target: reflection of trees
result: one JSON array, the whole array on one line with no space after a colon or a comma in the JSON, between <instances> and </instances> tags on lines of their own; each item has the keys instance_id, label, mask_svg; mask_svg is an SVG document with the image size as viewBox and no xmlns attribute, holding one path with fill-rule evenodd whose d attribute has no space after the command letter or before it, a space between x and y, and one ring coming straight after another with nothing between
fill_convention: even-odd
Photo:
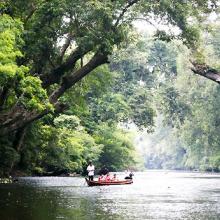
<instances>
[{"instance_id":1,"label":"reflection of trees","mask_svg":"<svg viewBox=\"0 0 220 220\"><path fill-rule=\"evenodd\" d=\"M50 190L27 186L17 186L13 185L15 186L8 187L0 191L0 209L5 211L0 211L0 219L9 220L53 220L56 218L59 205L60 195L59 191Z\"/></svg>"},{"instance_id":2,"label":"reflection of trees","mask_svg":"<svg viewBox=\"0 0 220 220\"><path fill-rule=\"evenodd\" d=\"M110 210L104 210L102 204L97 201L98 200L90 195L81 193L80 188L53 187L41 187L18 185L5 185L0 187L0 219L3 220L54 220L58 218L64 219L79 220L94 219L99 220L106 216L110 216L113 218L117 217L108 211Z\"/></svg>"}]
</instances>

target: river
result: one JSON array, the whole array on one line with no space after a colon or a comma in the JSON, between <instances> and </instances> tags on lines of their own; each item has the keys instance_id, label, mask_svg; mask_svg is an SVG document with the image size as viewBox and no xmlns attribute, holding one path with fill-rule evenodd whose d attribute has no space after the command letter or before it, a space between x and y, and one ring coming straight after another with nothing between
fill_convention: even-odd
<instances>
[{"instance_id":1,"label":"river","mask_svg":"<svg viewBox=\"0 0 220 220\"><path fill-rule=\"evenodd\" d=\"M176 220L180 219L189 220L220 220L220 174L212 174L165 171L148 171L135 173L133 185L92 187L87 187L83 178L79 177L31 177L19 178L18 182L11 184L0 184L0 220L54 220L58 219L65 220L124 220L132 220L136 219L141 220L147 219L168 220ZM117 175L123 177L123 172Z\"/></svg>"}]
</instances>

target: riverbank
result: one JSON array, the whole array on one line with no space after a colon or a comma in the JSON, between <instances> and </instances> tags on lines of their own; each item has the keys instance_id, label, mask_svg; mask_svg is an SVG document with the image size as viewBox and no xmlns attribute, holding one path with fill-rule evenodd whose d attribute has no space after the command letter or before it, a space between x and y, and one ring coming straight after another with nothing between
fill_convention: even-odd
<instances>
[{"instance_id":1,"label":"riverbank","mask_svg":"<svg viewBox=\"0 0 220 220\"><path fill-rule=\"evenodd\" d=\"M9 178L11 177L7 178L0 178L0 184L6 184L14 182L13 179L14 178Z\"/></svg>"},{"instance_id":2,"label":"riverbank","mask_svg":"<svg viewBox=\"0 0 220 220\"><path fill-rule=\"evenodd\" d=\"M40 174L30 174L23 172L19 171L15 171L17 172L13 172L10 176L3 176L1 177L0 175L0 184L5 184L10 183L17 182L19 177L80 177L84 175L76 173L75 172L71 173L63 173L55 175L54 173L45 173L38 175Z\"/></svg>"}]
</instances>

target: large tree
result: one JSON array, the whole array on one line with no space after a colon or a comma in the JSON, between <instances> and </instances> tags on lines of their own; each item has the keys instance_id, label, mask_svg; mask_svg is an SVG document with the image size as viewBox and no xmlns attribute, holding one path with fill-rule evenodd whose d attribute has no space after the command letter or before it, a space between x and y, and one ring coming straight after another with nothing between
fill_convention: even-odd
<instances>
[{"instance_id":1,"label":"large tree","mask_svg":"<svg viewBox=\"0 0 220 220\"><path fill-rule=\"evenodd\" d=\"M92 71L101 65L109 62L108 58L112 53L116 46L120 46L129 39L129 32L133 21L140 17L150 22L153 19L178 27L180 31L178 36L167 36L164 32L158 31L156 37L168 40L174 37L181 38L189 47L196 48L199 35L197 21L201 21L205 16L217 8L217 1L213 0L172 1L170 0L154 1L138 0L120 0L116 1L110 0L103 1L95 0L52 0L48 1L42 0L29 0L25 3L21 0L3 0L0 4L0 27L1 31L0 38L0 45L4 45L0 50L0 70L1 74L0 97L0 134L5 135L10 134L15 131L17 139L22 138L23 130L27 125L52 111L61 112L68 106L60 100L64 93ZM210 79L210 71L195 63L193 71ZM215 76L219 76L217 72L214 72ZM218 78L211 78L217 82Z\"/></svg>"}]
</instances>

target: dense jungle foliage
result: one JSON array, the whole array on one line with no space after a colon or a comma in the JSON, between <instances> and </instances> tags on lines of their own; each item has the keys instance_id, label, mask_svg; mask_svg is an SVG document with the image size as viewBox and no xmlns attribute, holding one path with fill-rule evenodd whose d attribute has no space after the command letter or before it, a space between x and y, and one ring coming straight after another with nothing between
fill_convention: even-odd
<instances>
[{"instance_id":1,"label":"dense jungle foliage","mask_svg":"<svg viewBox=\"0 0 220 220\"><path fill-rule=\"evenodd\" d=\"M218 14L218 1L212 0L173 1L169 0L156 1L136 0L108 0L104 1L94 0L26 0L0 0L0 175L20 174L55 175L74 172L83 173L88 161L92 160L98 169L106 166L111 170L142 169L144 165L148 168L197 169L219 170L220 165L219 128L218 103L220 75L218 71L219 49L220 42L218 20L213 25L209 20L209 15L213 13ZM134 28L135 22L142 20L151 24L153 20L170 28L168 30L158 29L153 33L148 33L146 25L146 34L141 34ZM141 145L143 159L135 147L134 139L136 135L132 127L143 132L137 145ZM146 144L145 139L150 139L150 143Z\"/></svg>"}]
</instances>

